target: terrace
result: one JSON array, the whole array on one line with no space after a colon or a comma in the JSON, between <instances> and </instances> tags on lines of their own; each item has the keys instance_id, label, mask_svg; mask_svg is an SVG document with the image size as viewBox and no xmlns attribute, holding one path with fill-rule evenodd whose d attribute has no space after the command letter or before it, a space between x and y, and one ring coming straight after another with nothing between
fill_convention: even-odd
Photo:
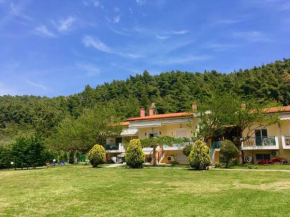
<instances>
[{"instance_id":1,"label":"terrace","mask_svg":"<svg viewBox=\"0 0 290 217\"><path fill-rule=\"evenodd\" d=\"M254 137L244 138L242 142L242 150L274 150L279 149L279 144L278 137L274 136L263 136L259 137Z\"/></svg>"}]
</instances>

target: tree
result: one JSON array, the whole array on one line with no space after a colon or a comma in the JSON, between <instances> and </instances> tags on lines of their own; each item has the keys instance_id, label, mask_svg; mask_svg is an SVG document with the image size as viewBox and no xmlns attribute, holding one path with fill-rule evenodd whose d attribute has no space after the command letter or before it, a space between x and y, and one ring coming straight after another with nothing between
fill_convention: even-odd
<instances>
[{"instance_id":1,"label":"tree","mask_svg":"<svg viewBox=\"0 0 290 217\"><path fill-rule=\"evenodd\" d=\"M191 167L196 169L199 170L207 169L207 168L210 164L210 160L209 149L205 143L199 140L197 141L196 141L193 147L189 156L189 162Z\"/></svg>"},{"instance_id":2,"label":"tree","mask_svg":"<svg viewBox=\"0 0 290 217\"><path fill-rule=\"evenodd\" d=\"M106 137L113 137L117 136L121 133L122 129L117 118L115 118L115 111L113 108L104 106L96 106L92 109L85 110L79 118L75 119L72 117L66 117L60 124L56 129L57 133L52 137L48 141L50 148L57 151L61 150L66 151L72 151L74 156L74 163L76 163L76 151L87 151L92 148L94 144L98 144L105 145Z\"/></svg>"},{"instance_id":3,"label":"tree","mask_svg":"<svg viewBox=\"0 0 290 217\"><path fill-rule=\"evenodd\" d=\"M141 140L142 147L152 148L153 150L153 164L155 167L156 163L156 150L158 146L161 148L164 146L162 145L172 146L172 144L182 141L174 138L174 137L165 136L163 137L156 137L146 138Z\"/></svg>"},{"instance_id":4,"label":"tree","mask_svg":"<svg viewBox=\"0 0 290 217\"><path fill-rule=\"evenodd\" d=\"M10 167L10 163L12 160L11 152L9 148L10 147L5 147L0 145L0 169L10 168L8 167Z\"/></svg>"},{"instance_id":5,"label":"tree","mask_svg":"<svg viewBox=\"0 0 290 217\"><path fill-rule=\"evenodd\" d=\"M126 152L126 153L125 157L127 165L132 168L142 168L145 161L145 156L142 149L141 143L139 139L132 139L127 147Z\"/></svg>"},{"instance_id":6,"label":"tree","mask_svg":"<svg viewBox=\"0 0 290 217\"><path fill-rule=\"evenodd\" d=\"M190 154L193 147L193 145L189 144L187 145L185 145L183 149L183 154L188 157Z\"/></svg>"},{"instance_id":7,"label":"tree","mask_svg":"<svg viewBox=\"0 0 290 217\"><path fill-rule=\"evenodd\" d=\"M100 164L101 164L105 163L106 159L106 152L103 146L97 144L89 151L88 155L88 159L90 160L91 165L95 168Z\"/></svg>"},{"instance_id":8,"label":"tree","mask_svg":"<svg viewBox=\"0 0 290 217\"><path fill-rule=\"evenodd\" d=\"M262 102L257 99L250 98L246 100L239 96L233 93L223 93L214 95L210 102L203 106L200 112L200 119L199 128L197 132L198 137L206 140L212 138L217 138L223 135L226 129L226 128L235 127L237 130L237 134L235 140L236 145L240 147L241 143L241 139L246 140L250 138L254 133L256 128L264 128L270 125L274 124L279 123L279 115L276 113L267 113L268 109L266 109L278 104L265 101ZM247 134L245 138L243 138L243 134L247 128ZM255 128L254 125L258 125Z\"/></svg>"},{"instance_id":9,"label":"tree","mask_svg":"<svg viewBox=\"0 0 290 217\"><path fill-rule=\"evenodd\" d=\"M226 141L222 141L221 144L220 150L220 154L222 154L226 160L226 167L228 167L230 160L238 155L239 151L238 149L233 142L229 140L224 140Z\"/></svg>"}]
</instances>

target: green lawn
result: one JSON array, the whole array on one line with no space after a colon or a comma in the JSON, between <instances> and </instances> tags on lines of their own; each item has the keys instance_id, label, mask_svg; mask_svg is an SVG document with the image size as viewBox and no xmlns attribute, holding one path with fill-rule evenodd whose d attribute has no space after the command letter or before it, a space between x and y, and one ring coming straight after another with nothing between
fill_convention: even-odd
<instances>
[{"instance_id":1,"label":"green lawn","mask_svg":"<svg viewBox=\"0 0 290 217\"><path fill-rule=\"evenodd\" d=\"M269 164L271 165L250 165L252 169L257 169L261 170L259 169L266 170L290 170L290 165L285 165L271 164L273 165ZM236 166L232 166L228 169L249 169L247 165L238 165Z\"/></svg>"},{"instance_id":2,"label":"green lawn","mask_svg":"<svg viewBox=\"0 0 290 217\"><path fill-rule=\"evenodd\" d=\"M30 170L0 171L0 216L264 216L289 216L290 210L290 173L280 172L260 172L216 170L200 171L187 170L183 168L175 167L146 168L137 170L122 168L106 168L94 169L89 166L65 166L55 168Z\"/></svg>"}]
</instances>

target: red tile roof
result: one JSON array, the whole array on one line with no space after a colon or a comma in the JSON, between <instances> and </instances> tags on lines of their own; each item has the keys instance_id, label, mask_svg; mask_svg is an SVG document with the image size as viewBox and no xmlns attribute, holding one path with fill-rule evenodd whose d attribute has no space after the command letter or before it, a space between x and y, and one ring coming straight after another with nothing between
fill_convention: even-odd
<instances>
[{"instance_id":1,"label":"red tile roof","mask_svg":"<svg viewBox=\"0 0 290 217\"><path fill-rule=\"evenodd\" d=\"M170 118L176 118L189 116L192 114L187 112L183 112L181 113L177 113L161 114L149 116L141 117L128 118L127 121L131 121L144 120L161 119Z\"/></svg>"},{"instance_id":2,"label":"red tile roof","mask_svg":"<svg viewBox=\"0 0 290 217\"><path fill-rule=\"evenodd\" d=\"M265 114L266 113L270 113L285 112L290 112L290 106L283 106L279 107L275 107L269 108L264 109Z\"/></svg>"},{"instance_id":3,"label":"red tile roof","mask_svg":"<svg viewBox=\"0 0 290 217\"><path fill-rule=\"evenodd\" d=\"M120 122L120 125L123 126L129 126L129 122Z\"/></svg>"}]
</instances>

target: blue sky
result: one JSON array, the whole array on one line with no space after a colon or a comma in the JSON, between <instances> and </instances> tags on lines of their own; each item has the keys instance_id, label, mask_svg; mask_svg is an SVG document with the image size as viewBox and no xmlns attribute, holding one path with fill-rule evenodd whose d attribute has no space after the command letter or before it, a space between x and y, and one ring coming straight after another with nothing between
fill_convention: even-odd
<instances>
[{"instance_id":1,"label":"blue sky","mask_svg":"<svg viewBox=\"0 0 290 217\"><path fill-rule=\"evenodd\" d=\"M93 87L114 80L127 79L130 75L141 74L145 69L152 74L158 74L165 71L178 70L194 72L214 69L220 72L229 73L235 70L250 68L285 58L290 58L290 0L284 0L151 0L33 0L0 0L0 94L53 96L73 94L82 91L87 83Z\"/></svg>"}]
</instances>

